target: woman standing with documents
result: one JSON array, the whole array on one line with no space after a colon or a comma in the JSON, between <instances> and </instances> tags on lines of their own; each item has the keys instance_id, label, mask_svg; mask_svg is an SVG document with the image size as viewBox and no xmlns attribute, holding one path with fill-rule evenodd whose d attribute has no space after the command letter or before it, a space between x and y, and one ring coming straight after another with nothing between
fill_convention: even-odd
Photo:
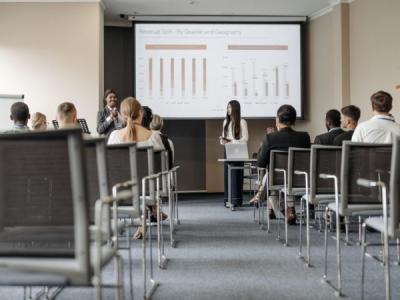
<instances>
[{"instance_id":1,"label":"woman standing with documents","mask_svg":"<svg viewBox=\"0 0 400 300\"><path fill-rule=\"evenodd\" d=\"M225 146L228 143L247 143L248 139L248 133L247 122L241 118L241 112L240 103L235 100L231 100L228 104L226 117L223 123L222 136L220 136L220 143ZM235 207L242 205L243 179L243 170L232 170L231 184L232 206L232 210L235 210ZM228 201L228 167L226 162L224 165L224 207ZM232 163L232 166L242 166L244 163ZM224 156L226 159L226 152L224 148Z\"/></svg>"}]
</instances>

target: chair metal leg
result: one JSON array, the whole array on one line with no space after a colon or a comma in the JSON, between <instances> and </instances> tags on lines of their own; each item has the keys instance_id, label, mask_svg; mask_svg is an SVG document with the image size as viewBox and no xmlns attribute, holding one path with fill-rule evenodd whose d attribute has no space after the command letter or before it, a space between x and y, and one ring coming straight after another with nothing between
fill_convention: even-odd
<instances>
[{"instance_id":1,"label":"chair metal leg","mask_svg":"<svg viewBox=\"0 0 400 300\"><path fill-rule=\"evenodd\" d=\"M281 219L279 216L278 221L277 236L277 240L280 241L280 229ZM281 211L281 206L280 208L281 202L281 195L282 194L278 193L278 210Z\"/></svg>"},{"instance_id":2,"label":"chair metal leg","mask_svg":"<svg viewBox=\"0 0 400 300\"><path fill-rule=\"evenodd\" d=\"M327 260L328 254L328 249L327 245L328 241L328 224L329 223L325 222L324 241L324 268L323 281L326 282L327 280L328 264ZM328 217L329 209L330 208L326 207L325 217L327 218Z\"/></svg>"},{"instance_id":3,"label":"chair metal leg","mask_svg":"<svg viewBox=\"0 0 400 300\"><path fill-rule=\"evenodd\" d=\"M344 221L345 219L345 244L346 246L350 245L349 238L349 217L345 216ZM336 216L338 216L338 213L336 213ZM338 224L338 220L336 223ZM339 223L340 225L340 222ZM340 230L339 231L340 233Z\"/></svg>"},{"instance_id":4,"label":"chair metal leg","mask_svg":"<svg viewBox=\"0 0 400 300\"><path fill-rule=\"evenodd\" d=\"M385 284L386 300L391 300L390 278L390 266L389 247L389 243L387 230L387 228L385 232L384 243L384 259L385 279Z\"/></svg>"},{"instance_id":5,"label":"chair metal leg","mask_svg":"<svg viewBox=\"0 0 400 300\"><path fill-rule=\"evenodd\" d=\"M285 211L285 220L284 218L285 224L285 239L284 246L287 247L288 245L288 212L287 214L288 210L287 195L286 184L285 187L284 201Z\"/></svg>"},{"instance_id":6,"label":"chair metal leg","mask_svg":"<svg viewBox=\"0 0 400 300\"><path fill-rule=\"evenodd\" d=\"M299 258L303 258L302 249L302 228L303 210L303 200L301 197L300 202L300 216L299 233L299 251L298 256Z\"/></svg>"},{"instance_id":7,"label":"chair metal leg","mask_svg":"<svg viewBox=\"0 0 400 300\"><path fill-rule=\"evenodd\" d=\"M365 299L364 298L364 291L365 273L365 265L366 247L367 247L366 242L366 226L365 222L362 226L362 256L361 275L361 300Z\"/></svg>"},{"instance_id":8,"label":"chair metal leg","mask_svg":"<svg viewBox=\"0 0 400 300\"><path fill-rule=\"evenodd\" d=\"M114 258L114 262L115 280L116 284L115 291L115 299L117 300L121 300L124 292L124 287L122 282L123 274L122 275L123 270L121 257L118 255L117 254Z\"/></svg>"},{"instance_id":9,"label":"chair metal leg","mask_svg":"<svg viewBox=\"0 0 400 300\"><path fill-rule=\"evenodd\" d=\"M128 254L128 260L129 278L129 291L131 300L135 299L134 298L133 283L133 274L132 257L131 238L130 236L129 227L127 227L126 230L127 243L128 247L127 246Z\"/></svg>"},{"instance_id":10,"label":"chair metal leg","mask_svg":"<svg viewBox=\"0 0 400 300\"><path fill-rule=\"evenodd\" d=\"M306 209L306 258L306 266L309 267L311 266L310 255L310 223L309 225L310 218L309 205L308 201L309 200L305 201ZM308 197L307 198L308 200Z\"/></svg>"},{"instance_id":11,"label":"chair metal leg","mask_svg":"<svg viewBox=\"0 0 400 300\"><path fill-rule=\"evenodd\" d=\"M337 265L337 275L338 285L337 292L337 296L341 296L341 254L340 235L340 225L339 212L337 208L336 211L336 245Z\"/></svg>"},{"instance_id":12,"label":"chair metal leg","mask_svg":"<svg viewBox=\"0 0 400 300\"><path fill-rule=\"evenodd\" d=\"M400 265L400 240L398 237L396 240L397 255L397 259L396 264L399 265Z\"/></svg>"}]
</instances>

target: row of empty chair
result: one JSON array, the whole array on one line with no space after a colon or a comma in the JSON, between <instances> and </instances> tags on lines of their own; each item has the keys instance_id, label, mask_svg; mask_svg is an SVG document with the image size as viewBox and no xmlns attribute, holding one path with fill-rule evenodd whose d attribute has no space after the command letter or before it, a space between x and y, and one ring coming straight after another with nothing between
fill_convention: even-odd
<instances>
[{"instance_id":1,"label":"row of empty chair","mask_svg":"<svg viewBox=\"0 0 400 300\"><path fill-rule=\"evenodd\" d=\"M175 226L178 222L177 167L169 169L167 165L167 151L154 151L152 147L137 147L135 143L107 146L104 138L83 140L80 128L45 132L13 134L5 134L0 137L0 272L8 275L0 277L0 285L24 286L24 297L33 299L44 295L52 300L65 286L95 286L96 299L102 299L102 287L115 287L115 299L124 298L124 288L120 250L128 250L129 284L130 296L133 300L131 229L134 224L143 226L144 237L142 241L143 297L149 299L158 284L154 278L151 228L148 205L158 205L157 230L158 266L165 269L167 260L164 248L163 224L160 215L164 198L168 200L169 224L169 235L171 246L175 246ZM103 283L102 271L113 259L115 263L115 281L112 285ZM31 287L47 287L33 296Z\"/></svg>"},{"instance_id":2,"label":"row of empty chair","mask_svg":"<svg viewBox=\"0 0 400 300\"><path fill-rule=\"evenodd\" d=\"M342 147L334 146L313 145L310 149L296 148L290 148L286 151L272 150L270 156L270 163L267 172L266 186L268 190L267 195L272 191L278 191L280 199L284 199L285 211L287 207L287 196L295 197L296 201L300 201L299 222L299 249L298 256L305 262L307 266L311 266L310 228L312 219L315 228L320 232L324 227L324 273L321 279L334 289L338 296L343 295L342 288L343 275L341 271L342 257L341 240L347 245L362 244L365 253L367 247L375 245L384 246L382 251L383 255L379 260L385 265L386 291L387 299L390 299L388 242L388 238L397 238L400 223L398 175L400 164L400 140L396 139L393 144L379 144L357 143L348 141L344 142ZM336 249L336 282L328 276L328 236L330 230L335 231ZM271 227L269 216L269 206L265 207L263 202L259 210L258 223L270 233ZM384 243L370 244L366 242L366 225L382 233ZM284 238L281 237L280 229L282 221L279 217L276 226L278 239L286 246L295 242L288 240L288 225L285 221ZM354 243L349 236L349 224L353 219L358 226L358 237ZM303 224L306 229L306 252L303 251ZM341 237L341 220L344 220L345 238ZM396 261L400 261L400 247L397 239L398 252ZM312 205L314 217L312 218L310 209ZM265 215L267 223L264 225ZM362 267L363 275L364 279L364 267ZM388 198L390 203L385 204Z\"/></svg>"}]
</instances>

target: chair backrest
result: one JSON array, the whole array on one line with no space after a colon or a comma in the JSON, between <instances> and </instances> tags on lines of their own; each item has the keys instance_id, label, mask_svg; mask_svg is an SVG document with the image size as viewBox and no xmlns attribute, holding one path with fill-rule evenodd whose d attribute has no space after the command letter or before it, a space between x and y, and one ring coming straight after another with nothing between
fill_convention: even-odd
<instances>
[{"instance_id":1,"label":"chair backrest","mask_svg":"<svg viewBox=\"0 0 400 300\"><path fill-rule=\"evenodd\" d=\"M0 134L0 263L2 271L21 269L40 272L47 270L49 274L70 275L69 280L75 283L87 284L91 274L89 261L88 207L87 186L82 136L80 129L71 129L44 132L9 134ZM63 262L59 264L57 258Z\"/></svg>"},{"instance_id":2,"label":"chair backrest","mask_svg":"<svg viewBox=\"0 0 400 300\"><path fill-rule=\"evenodd\" d=\"M389 235L393 236L397 232L399 231L400 227L400 187L399 183L400 173L400 137L396 137L393 141L392 158L391 164L390 183L390 187L388 195L390 203L389 208L389 217L390 215L388 227Z\"/></svg>"},{"instance_id":3,"label":"chair backrest","mask_svg":"<svg viewBox=\"0 0 400 300\"><path fill-rule=\"evenodd\" d=\"M168 152L165 150L158 150L154 151L154 174L162 172L169 170L168 169L169 164L168 159ZM163 194L167 194L167 176L169 175L163 175L161 179L161 183L160 190Z\"/></svg>"},{"instance_id":4,"label":"chair backrest","mask_svg":"<svg viewBox=\"0 0 400 300\"><path fill-rule=\"evenodd\" d=\"M296 148L292 147L288 149L288 193L291 193L292 188L305 188L305 176L294 175L294 171L299 171L306 172L309 176L310 170L310 148Z\"/></svg>"},{"instance_id":5,"label":"chair backrest","mask_svg":"<svg viewBox=\"0 0 400 300\"><path fill-rule=\"evenodd\" d=\"M90 222L92 225L94 222L94 212L95 202L99 199L110 195L108 180L108 171L106 151L107 151L105 139L103 138L94 138L92 139L86 139L84 142L85 147L86 165L88 189Z\"/></svg>"},{"instance_id":6,"label":"chair backrest","mask_svg":"<svg viewBox=\"0 0 400 300\"><path fill-rule=\"evenodd\" d=\"M269 186L271 187L284 185L284 174L281 172L276 172L275 169L283 169L288 170L288 151L276 150L271 150L270 153L269 174Z\"/></svg>"},{"instance_id":7,"label":"chair backrest","mask_svg":"<svg viewBox=\"0 0 400 300\"><path fill-rule=\"evenodd\" d=\"M112 187L117 184L128 181L133 181L139 183L138 178L138 165L137 150L136 143L126 143L122 144L108 145L107 148L107 155L108 177L109 190L112 190ZM124 202L120 202L121 205L133 205L136 210L139 211L139 195L138 184L137 184L132 187L133 198L133 202L126 201Z\"/></svg>"},{"instance_id":8,"label":"chair backrest","mask_svg":"<svg viewBox=\"0 0 400 300\"><path fill-rule=\"evenodd\" d=\"M153 146L137 147L138 161L138 179L140 196L142 193L142 179L147 176L155 173L155 158ZM149 181L149 187L146 188L147 193L153 200L155 195L155 185L153 181Z\"/></svg>"},{"instance_id":9,"label":"chair backrest","mask_svg":"<svg viewBox=\"0 0 400 300\"><path fill-rule=\"evenodd\" d=\"M347 209L348 205L355 205L382 204L379 192L379 188L370 188L358 185L357 180L361 178L377 181L378 180L383 181L389 188L392 145L386 144L360 143L345 141L343 145L341 171L341 193L340 210L342 214Z\"/></svg>"},{"instance_id":10,"label":"chair backrest","mask_svg":"<svg viewBox=\"0 0 400 300\"><path fill-rule=\"evenodd\" d=\"M313 204L316 196L317 195L333 195L335 192L334 182L331 180L322 179L318 176L323 173L336 175L340 181L341 155L342 147L338 146L312 145L311 149L310 168L310 200Z\"/></svg>"}]
</instances>

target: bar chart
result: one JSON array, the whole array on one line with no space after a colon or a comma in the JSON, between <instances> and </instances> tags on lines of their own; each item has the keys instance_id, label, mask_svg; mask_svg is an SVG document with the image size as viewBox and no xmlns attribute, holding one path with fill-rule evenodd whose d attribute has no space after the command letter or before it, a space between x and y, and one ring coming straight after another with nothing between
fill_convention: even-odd
<instances>
[{"instance_id":1,"label":"bar chart","mask_svg":"<svg viewBox=\"0 0 400 300\"><path fill-rule=\"evenodd\" d=\"M261 65L255 60L246 62L242 62L232 66L232 63L229 63L229 76L225 76L225 78L229 78L229 85L230 87L228 95L229 96L237 98L262 99L280 99L285 100L290 97L290 84L288 75L289 69L288 64L276 65L266 65L268 64Z\"/></svg>"},{"instance_id":2,"label":"bar chart","mask_svg":"<svg viewBox=\"0 0 400 300\"><path fill-rule=\"evenodd\" d=\"M280 105L287 103L292 104L298 109L301 104L301 84L300 27L296 25L202 24L163 24L135 24L135 96L144 104L153 107L165 117L197 118L202 117L222 117L226 110L226 104L229 100L236 99L243 105L243 116L273 116Z\"/></svg>"},{"instance_id":3,"label":"bar chart","mask_svg":"<svg viewBox=\"0 0 400 300\"><path fill-rule=\"evenodd\" d=\"M147 59L147 63L142 63L137 66L140 70L140 74L147 74L147 87L143 96L148 97L190 97L195 98L207 96L208 70L208 62L202 51L207 50L207 46L202 44L195 44L175 45L171 44L165 45L149 44L145 46L147 50L151 50L151 55ZM170 50L174 50L174 56L169 55Z\"/></svg>"}]
</instances>

